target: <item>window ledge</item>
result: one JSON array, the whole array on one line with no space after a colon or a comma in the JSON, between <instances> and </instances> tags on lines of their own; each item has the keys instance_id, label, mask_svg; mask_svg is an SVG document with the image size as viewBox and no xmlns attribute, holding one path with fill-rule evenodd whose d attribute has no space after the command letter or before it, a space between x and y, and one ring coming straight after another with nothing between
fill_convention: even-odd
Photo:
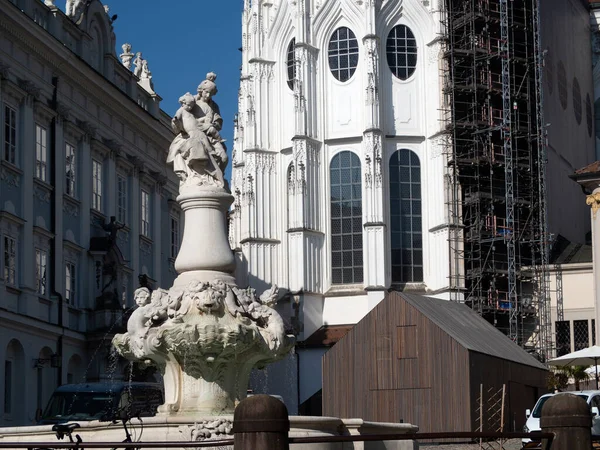
<instances>
[{"instance_id":1,"label":"window ledge","mask_svg":"<svg viewBox=\"0 0 600 450\"><path fill-rule=\"evenodd\" d=\"M149 237L142 234L139 235L140 240L146 243L151 245L153 244L153 240Z\"/></svg>"},{"instance_id":2,"label":"window ledge","mask_svg":"<svg viewBox=\"0 0 600 450\"><path fill-rule=\"evenodd\" d=\"M345 285L332 285L329 289L325 294L327 296L353 296L366 295L366 291L363 284L347 284Z\"/></svg>"},{"instance_id":3,"label":"window ledge","mask_svg":"<svg viewBox=\"0 0 600 450\"><path fill-rule=\"evenodd\" d=\"M22 294L22 290L13 285L5 285L6 291L13 294L18 295Z\"/></svg>"},{"instance_id":4,"label":"window ledge","mask_svg":"<svg viewBox=\"0 0 600 450\"><path fill-rule=\"evenodd\" d=\"M41 179L36 177L33 178L33 179L36 184L45 189L51 192L55 189L54 188L52 185Z\"/></svg>"},{"instance_id":5,"label":"window ledge","mask_svg":"<svg viewBox=\"0 0 600 450\"><path fill-rule=\"evenodd\" d=\"M52 300L50 298L42 296L43 295L38 294L38 299L40 303L49 304L47 305L52 304Z\"/></svg>"},{"instance_id":6,"label":"window ledge","mask_svg":"<svg viewBox=\"0 0 600 450\"><path fill-rule=\"evenodd\" d=\"M22 175L23 171L17 166L15 164L11 163L4 159L0 159L0 165L11 171L15 174L18 175Z\"/></svg>"},{"instance_id":7,"label":"window ledge","mask_svg":"<svg viewBox=\"0 0 600 450\"><path fill-rule=\"evenodd\" d=\"M63 193L63 198L65 202L68 202L73 204L79 206L81 205L81 201L75 197L66 193Z\"/></svg>"}]
</instances>

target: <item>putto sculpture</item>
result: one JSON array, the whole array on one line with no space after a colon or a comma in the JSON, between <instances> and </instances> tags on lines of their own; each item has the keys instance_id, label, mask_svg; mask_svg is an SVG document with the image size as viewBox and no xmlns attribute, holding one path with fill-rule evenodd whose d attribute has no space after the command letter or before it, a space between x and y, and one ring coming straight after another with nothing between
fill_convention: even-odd
<instances>
[{"instance_id":1,"label":"putto sculpture","mask_svg":"<svg viewBox=\"0 0 600 450\"><path fill-rule=\"evenodd\" d=\"M137 308L130 316L125 334L115 336L113 343L119 352L128 359L152 362L161 369L165 383L165 404L159 411L166 415L209 414L231 414L236 403L245 397L251 370L256 367L260 368L287 355L294 342L293 336L287 334L284 321L274 308L279 297L276 285L259 296L252 288L242 289L237 286L233 275L235 262L227 237L225 215L234 198L229 192L223 175L228 159L221 134L222 120L218 106L211 98L217 93L216 76L211 71L199 85L195 96L188 92L179 99L181 106L172 119L172 125L176 135L170 147L167 159L180 180L180 194L177 199L185 215L185 224L181 248L174 265L179 274L170 290L139 288L134 295Z\"/></svg>"}]
</instances>

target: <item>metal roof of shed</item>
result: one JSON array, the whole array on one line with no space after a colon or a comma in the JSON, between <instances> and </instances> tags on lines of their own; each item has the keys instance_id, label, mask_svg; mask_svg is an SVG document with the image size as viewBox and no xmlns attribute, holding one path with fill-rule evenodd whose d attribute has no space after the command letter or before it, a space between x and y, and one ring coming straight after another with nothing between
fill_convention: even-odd
<instances>
[{"instance_id":1,"label":"metal roof of shed","mask_svg":"<svg viewBox=\"0 0 600 450\"><path fill-rule=\"evenodd\" d=\"M415 294L393 292L401 297L418 310L464 347L469 350L541 369L548 369L544 365L516 344L505 335L467 306L457 302L427 297Z\"/></svg>"}]
</instances>

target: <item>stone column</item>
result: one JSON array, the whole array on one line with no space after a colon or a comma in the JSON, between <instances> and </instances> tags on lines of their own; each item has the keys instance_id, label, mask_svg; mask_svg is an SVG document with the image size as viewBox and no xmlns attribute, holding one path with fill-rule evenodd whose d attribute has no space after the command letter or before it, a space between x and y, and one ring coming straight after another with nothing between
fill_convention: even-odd
<instances>
[{"instance_id":1,"label":"stone column","mask_svg":"<svg viewBox=\"0 0 600 450\"><path fill-rule=\"evenodd\" d=\"M600 208L600 187L594 190L592 194L587 196L586 203L591 206L591 219L592 241L593 268L594 280L594 294L595 316L595 330L596 342L600 342L600 214L597 213Z\"/></svg>"}]
</instances>

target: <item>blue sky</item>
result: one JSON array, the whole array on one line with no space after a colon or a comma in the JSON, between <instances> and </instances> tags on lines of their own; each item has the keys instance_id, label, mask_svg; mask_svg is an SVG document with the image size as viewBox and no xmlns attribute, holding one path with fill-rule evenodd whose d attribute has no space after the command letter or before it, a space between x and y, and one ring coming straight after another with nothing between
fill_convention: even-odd
<instances>
[{"instance_id":1,"label":"blue sky","mask_svg":"<svg viewBox=\"0 0 600 450\"><path fill-rule=\"evenodd\" d=\"M178 108L178 98L188 91L195 93L198 85L211 70L217 74L218 93L215 98L220 107L224 120L222 135L227 141L227 148L230 156L233 140L233 117L236 112L241 60L241 16L243 0L223 0L219 1L197 0L173 0L169 1L151 0L103 0L110 8L109 15L119 15L114 24L117 46L117 55L122 52L121 45L126 42L132 44L132 52L141 51L152 73L155 91L162 97L161 108L172 116Z\"/></svg>"}]
</instances>

